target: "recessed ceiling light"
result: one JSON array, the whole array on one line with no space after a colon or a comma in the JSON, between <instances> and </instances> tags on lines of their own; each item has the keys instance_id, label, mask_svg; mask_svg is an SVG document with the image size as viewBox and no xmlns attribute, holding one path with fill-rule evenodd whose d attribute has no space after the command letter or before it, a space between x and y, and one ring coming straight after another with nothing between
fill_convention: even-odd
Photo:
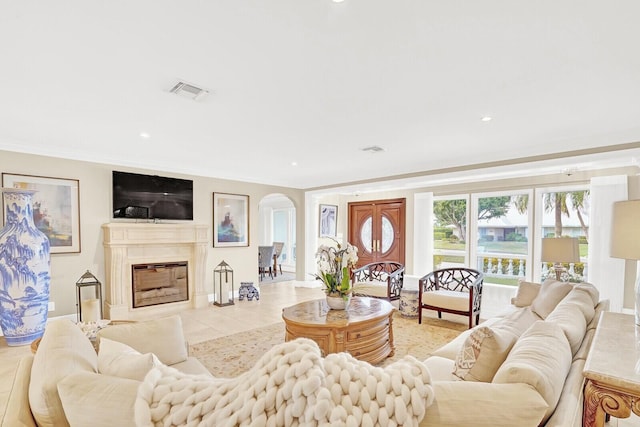
<instances>
[{"instance_id":1,"label":"recessed ceiling light","mask_svg":"<svg viewBox=\"0 0 640 427\"><path fill-rule=\"evenodd\" d=\"M150 134L146 132L140 132L139 136L144 139L148 139L150 138Z\"/></svg>"},{"instance_id":2,"label":"recessed ceiling light","mask_svg":"<svg viewBox=\"0 0 640 427\"><path fill-rule=\"evenodd\" d=\"M481 119L481 121L486 122L488 122L492 120L492 117L488 116L483 116Z\"/></svg>"},{"instance_id":3,"label":"recessed ceiling light","mask_svg":"<svg viewBox=\"0 0 640 427\"><path fill-rule=\"evenodd\" d=\"M345 0L331 0L335 3L340 3L344 1Z\"/></svg>"},{"instance_id":4,"label":"recessed ceiling light","mask_svg":"<svg viewBox=\"0 0 640 427\"><path fill-rule=\"evenodd\" d=\"M295 161L292 161L291 164L291 166L296 166L299 164Z\"/></svg>"}]
</instances>

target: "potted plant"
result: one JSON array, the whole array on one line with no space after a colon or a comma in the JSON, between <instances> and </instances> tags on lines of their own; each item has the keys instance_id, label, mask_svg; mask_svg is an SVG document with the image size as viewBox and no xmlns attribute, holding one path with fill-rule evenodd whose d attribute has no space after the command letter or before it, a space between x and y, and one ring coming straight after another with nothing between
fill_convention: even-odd
<instances>
[{"instance_id":1,"label":"potted plant","mask_svg":"<svg viewBox=\"0 0 640 427\"><path fill-rule=\"evenodd\" d=\"M336 239L330 239L335 242L336 246L321 245L316 252L316 258L318 270L316 278L322 281L324 285L324 291L327 296L327 303L331 309L346 309L350 301L352 290L350 276L350 271L356 264L358 260L357 251L356 247L347 242L344 248Z\"/></svg>"}]
</instances>

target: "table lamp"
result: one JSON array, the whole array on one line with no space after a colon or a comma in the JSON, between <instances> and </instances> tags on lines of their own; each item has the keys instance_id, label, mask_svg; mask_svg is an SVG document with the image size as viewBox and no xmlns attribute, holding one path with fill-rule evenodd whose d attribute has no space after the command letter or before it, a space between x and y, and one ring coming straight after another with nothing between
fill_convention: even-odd
<instances>
[{"instance_id":1,"label":"table lamp","mask_svg":"<svg viewBox=\"0 0 640 427\"><path fill-rule=\"evenodd\" d=\"M610 255L615 258L619 258L633 260L640 260L640 200L633 200L613 203L613 218L611 238L611 248ZM640 325L640 275L637 274L637 278L635 286L635 321L636 325Z\"/></svg>"},{"instance_id":2,"label":"table lamp","mask_svg":"<svg viewBox=\"0 0 640 427\"><path fill-rule=\"evenodd\" d=\"M557 280L561 281L561 273L565 270L561 263L575 263L580 261L578 238L570 238L563 237L559 238L542 238L542 253L541 257L543 262L553 262Z\"/></svg>"}]
</instances>

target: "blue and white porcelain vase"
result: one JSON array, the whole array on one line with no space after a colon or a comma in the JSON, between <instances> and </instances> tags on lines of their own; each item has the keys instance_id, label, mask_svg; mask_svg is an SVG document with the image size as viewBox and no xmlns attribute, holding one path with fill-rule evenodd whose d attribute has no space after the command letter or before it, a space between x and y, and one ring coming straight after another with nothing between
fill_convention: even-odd
<instances>
[{"instance_id":1,"label":"blue and white porcelain vase","mask_svg":"<svg viewBox=\"0 0 640 427\"><path fill-rule=\"evenodd\" d=\"M35 191L11 188L3 188L5 216L5 226L0 231L0 325L8 346L27 345L43 335L47 318L50 286L50 246L48 238L34 225L32 198Z\"/></svg>"}]
</instances>

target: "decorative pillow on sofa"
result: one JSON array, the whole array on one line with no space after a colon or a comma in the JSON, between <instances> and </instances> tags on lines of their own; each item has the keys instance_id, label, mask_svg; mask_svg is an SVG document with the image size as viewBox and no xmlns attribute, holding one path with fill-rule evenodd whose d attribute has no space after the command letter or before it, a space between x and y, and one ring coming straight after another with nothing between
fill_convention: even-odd
<instances>
[{"instance_id":1,"label":"decorative pillow on sofa","mask_svg":"<svg viewBox=\"0 0 640 427\"><path fill-rule=\"evenodd\" d=\"M495 374L506 358L518 338L516 334L506 329L497 327L492 328L484 326L477 326L470 334L461 348L456 358L453 374L461 379L468 381L491 382Z\"/></svg>"},{"instance_id":2,"label":"decorative pillow on sofa","mask_svg":"<svg viewBox=\"0 0 640 427\"><path fill-rule=\"evenodd\" d=\"M111 427L115 426L122 427L132 427L136 426L134 407L140 382L129 379L87 372L77 372L63 378L58 384L58 390L65 414L71 426Z\"/></svg>"},{"instance_id":3,"label":"decorative pillow on sofa","mask_svg":"<svg viewBox=\"0 0 640 427\"><path fill-rule=\"evenodd\" d=\"M540 283L528 282L521 279L518 282L518 288L516 296L511 300L512 304L516 307L523 307L530 306L539 293L542 285Z\"/></svg>"},{"instance_id":4,"label":"decorative pillow on sofa","mask_svg":"<svg viewBox=\"0 0 640 427\"><path fill-rule=\"evenodd\" d=\"M554 309L563 298L573 289L573 285L571 283L558 281L554 279L546 279L542 284L538 295L531 304L531 310L543 319L545 319Z\"/></svg>"},{"instance_id":5,"label":"decorative pillow on sofa","mask_svg":"<svg viewBox=\"0 0 640 427\"><path fill-rule=\"evenodd\" d=\"M107 375L141 381L152 368L159 365L160 363L156 356L151 353L142 354L125 344L105 338L101 338L100 347L98 355L98 372Z\"/></svg>"},{"instance_id":6,"label":"decorative pillow on sofa","mask_svg":"<svg viewBox=\"0 0 640 427\"><path fill-rule=\"evenodd\" d=\"M181 319L178 314L166 317L147 321L114 325L100 330L98 333L99 344L102 338L114 340L128 345L142 353L152 353L157 356L160 361L167 365L172 365L187 360L188 356L186 341L184 336Z\"/></svg>"},{"instance_id":7,"label":"decorative pillow on sofa","mask_svg":"<svg viewBox=\"0 0 640 427\"><path fill-rule=\"evenodd\" d=\"M68 319L51 320L47 325L45 331L33 361L29 386L29 401L32 414L38 425L42 427L56 427L68 425L57 387L58 383L67 376L77 372L84 372L93 373L97 372L97 356L94 348L81 329Z\"/></svg>"},{"instance_id":8,"label":"decorative pillow on sofa","mask_svg":"<svg viewBox=\"0 0 640 427\"><path fill-rule=\"evenodd\" d=\"M539 320L523 333L494 377L492 382L502 384L525 383L534 388L548 404L548 408L541 425L543 425L556 407L572 362L572 356L570 347L562 328L555 322L548 322Z\"/></svg>"}]
</instances>

